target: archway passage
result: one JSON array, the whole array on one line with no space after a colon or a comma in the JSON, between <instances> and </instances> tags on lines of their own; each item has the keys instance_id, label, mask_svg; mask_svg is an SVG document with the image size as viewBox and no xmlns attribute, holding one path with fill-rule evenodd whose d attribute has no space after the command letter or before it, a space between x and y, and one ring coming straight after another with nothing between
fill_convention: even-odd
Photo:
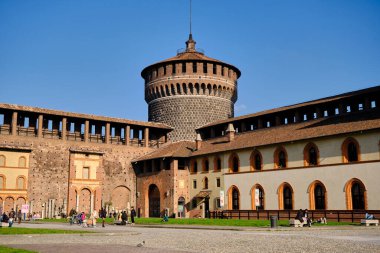
<instances>
[{"instance_id":1,"label":"archway passage","mask_svg":"<svg viewBox=\"0 0 380 253\"><path fill-rule=\"evenodd\" d=\"M352 209L354 210L361 209L365 209L365 206L364 187L357 182L354 182L352 185L351 191L352 201Z\"/></svg>"},{"instance_id":2,"label":"archway passage","mask_svg":"<svg viewBox=\"0 0 380 253\"><path fill-rule=\"evenodd\" d=\"M116 210L124 210L130 207L130 206L127 205L130 203L130 191L127 187L123 186L117 186L119 187L115 187L112 192L112 203Z\"/></svg>"},{"instance_id":3,"label":"archway passage","mask_svg":"<svg viewBox=\"0 0 380 253\"><path fill-rule=\"evenodd\" d=\"M3 207L3 212L6 212L7 214L12 210L10 209L14 208L15 201L13 197L7 197L6 199L5 197L4 209Z\"/></svg>"},{"instance_id":4,"label":"archway passage","mask_svg":"<svg viewBox=\"0 0 380 253\"><path fill-rule=\"evenodd\" d=\"M90 204L91 206L91 193L89 189L85 188L83 189L82 189L80 193L79 204L79 211L81 212L85 212L86 214L90 213L91 209Z\"/></svg>"},{"instance_id":5,"label":"archway passage","mask_svg":"<svg viewBox=\"0 0 380 253\"><path fill-rule=\"evenodd\" d=\"M149 217L160 217L160 193L158 187L155 185L150 185L149 188Z\"/></svg>"}]
</instances>

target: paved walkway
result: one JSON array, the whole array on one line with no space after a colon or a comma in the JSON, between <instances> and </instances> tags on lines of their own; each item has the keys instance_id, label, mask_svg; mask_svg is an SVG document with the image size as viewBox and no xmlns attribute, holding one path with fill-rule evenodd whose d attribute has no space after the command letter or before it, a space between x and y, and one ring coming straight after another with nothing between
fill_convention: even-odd
<instances>
[{"instance_id":1,"label":"paved walkway","mask_svg":"<svg viewBox=\"0 0 380 253\"><path fill-rule=\"evenodd\" d=\"M372 227L350 226L299 228L282 228L276 229L244 227L183 226L173 226L169 225L155 226L123 226L107 225L105 229L101 227L91 228L83 228L76 225L57 223L48 223L38 224L22 223L21 225L15 224L15 227L23 227L69 229L98 232L89 234L58 234L36 235L0 235L0 243L13 247L34 250L38 252L78 252L82 253L129 252L167 252L171 253L182 252L313 252L340 252L344 253L359 252L380 252L380 227ZM141 241L146 241L143 247L136 247Z\"/></svg>"}]
</instances>

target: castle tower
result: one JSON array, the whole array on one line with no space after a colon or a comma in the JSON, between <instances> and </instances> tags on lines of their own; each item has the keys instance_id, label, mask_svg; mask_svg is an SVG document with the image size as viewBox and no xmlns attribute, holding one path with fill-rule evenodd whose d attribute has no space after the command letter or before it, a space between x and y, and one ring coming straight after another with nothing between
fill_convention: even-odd
<instances>
[{"instance_id":1,"label":"castle tower","mask_svg":"<svg viewBox=\"0 0 380 253\"><path fill-rule=\"evenodd\" d=\"M195 129L212 122L229 118L234 116L234 104L237 99L237 80L240 76L240 70L229 64L205 56L203 52L195 48L195 42L190 34L184 50L179 50L176 56L149 66L144 69L141 74L145 81L145 99L148 104L148 109L149 121L160 122L171 126L175 129L169 134L169 138L173 141L188 140L195 140L196 136Z\"/></svg>"}]
</instances>

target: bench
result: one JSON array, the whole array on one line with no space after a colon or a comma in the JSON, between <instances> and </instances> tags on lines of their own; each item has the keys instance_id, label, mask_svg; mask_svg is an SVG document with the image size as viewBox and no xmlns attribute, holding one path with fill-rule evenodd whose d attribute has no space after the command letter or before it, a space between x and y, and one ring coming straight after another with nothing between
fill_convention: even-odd
<instances>
[{"instance_id":1,"label":"bench","mask_svg":"<svg viewBox=\"0 0 380 253\"><path fill-rule=\"evenodd\" d=\"M307 222L306 221L302 222L301 222L297 219L291 219L289 220L289 224L290 226L299 227L304 227L302 226L307 225Z\"/></svg>"},{"instance_id":2,"label":"bench","mask_svg":"<svg viewBox=\"0 0 380 253\"><path fill-rule=\"evenodd\" d=\"M378 226L379 222L379 220L377 220L371 219L373 220L365 219L361 219L361 224L364 225L368 226L373 225Z\"/></svg>"}]
</instances>

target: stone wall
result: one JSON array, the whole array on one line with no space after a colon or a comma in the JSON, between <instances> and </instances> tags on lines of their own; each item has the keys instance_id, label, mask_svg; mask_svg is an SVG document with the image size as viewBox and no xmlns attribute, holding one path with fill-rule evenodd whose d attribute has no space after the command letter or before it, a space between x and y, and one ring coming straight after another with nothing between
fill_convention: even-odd
<instances>
[{"instance_id":1,"label":"stone wall","mask_svg":"<svg viewBox=\"0 0 380 253\"><path fill-rule=\"evenodd\" d=\"M55 199L56 208L63 207L68 200L69 171L70 161L70 153L74 152L93 153L98 153L102 154L102 168L101 169L104 173L104 180L102 183L102 196L96 196L96 200L104 203L110 201L112 197L112 191L119 186L123 186L127 188L131 191L131 205L134 205L136 201L135 180L135 174L131 164L131 160L145 154L153 149L140 147L130 147L119 145L114 145L85 143L69 141L41 139L29 137L12 136L8 136L1 136L0 143L1 148L13 149L26 148L31 150L30 156L28 182L28 191L27 202L33 202L33 212L42 212L49 199ZM96 209L102 203L95 203Z\"/></svg>"},{"instance_id":2,"label":"stone wall","mask_svg":"<svg viewBox=\"0 0 380 253\"><path fill-rule=\"evenodd\" d=\"M195 140L196 136L195 129L212 122L229 118L234 116L233 103L231 100L208 96L203 96L199 95L195 96L177 95L178 96L167 97L154 100L149 103L149 121L161 122L171 126L175 129L167 135L172 141L187 140Z\"/></svg>"}]
</instances>

